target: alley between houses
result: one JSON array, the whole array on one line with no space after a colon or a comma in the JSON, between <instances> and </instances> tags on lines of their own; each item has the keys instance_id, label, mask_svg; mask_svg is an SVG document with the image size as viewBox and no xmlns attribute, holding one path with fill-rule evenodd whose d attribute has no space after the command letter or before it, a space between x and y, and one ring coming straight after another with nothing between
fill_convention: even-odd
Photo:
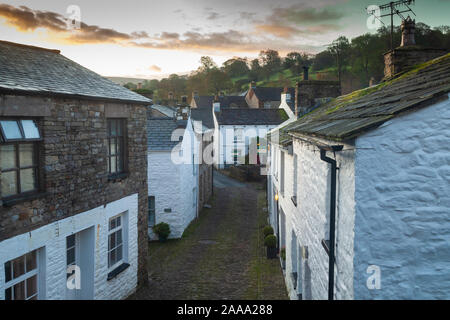
<instances>
[{"instance_id":1,"label":"alley between houses","mask_svg":"<svg viewBox=\"0 0 450 320\"><path fill-rule=\"evenodd\" d=\"M267 223L266 198L264 184L251 184L238 182L214 172L214 195L210 202L213 208L203 208L199 218L188 227L181 240L170 240L165 243L153 242L149 243L149 287L140 289L129 299L288 299L279 260L267 260L263 244L262 229Z\"/></svg>"}]
</instances>

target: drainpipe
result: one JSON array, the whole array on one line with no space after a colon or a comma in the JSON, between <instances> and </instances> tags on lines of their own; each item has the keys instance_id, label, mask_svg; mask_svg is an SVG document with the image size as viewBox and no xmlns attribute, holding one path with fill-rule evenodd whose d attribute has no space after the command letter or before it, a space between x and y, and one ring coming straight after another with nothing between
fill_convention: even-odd
<instances>
[{"instance_id":1,"label":"drainpipe","mask_svg":"<svg viewBox=\"0 0 450 320\"><path fill-rule=\"evenodd\" d=\"M326 156L326 151L341 151L343 148L343 146L332 146L329 148L320 148L320 156L321 160L331 164L331 184L330 207L330 227L329 234L330 238L329 247L329 281L328 296L328 300L334 300L334 273L335 251L335 229L336 207L336 181L337 163L335 159L330 158Z\"/></svg>"}]
</instances>

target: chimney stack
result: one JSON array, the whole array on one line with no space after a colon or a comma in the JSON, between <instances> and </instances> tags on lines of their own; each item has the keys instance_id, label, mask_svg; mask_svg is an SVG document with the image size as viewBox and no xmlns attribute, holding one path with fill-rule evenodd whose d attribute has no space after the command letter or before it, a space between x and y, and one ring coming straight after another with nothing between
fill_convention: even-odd
<instances>
[{"instance_id":1,"label":"chimney stack","mask_svg":"<svg viewBox=\"0 0 450 320\"><path fill-rule=\"evenodd\" d=\"M198 97L198 91L194 91L192 94L193 99L194 97Z\"/></svg>"},{"instance_id":2,"label":"chimney stack","mask_svg":"<svg viewBox=\"0 0 450 320\"><path fill-rule=\"evenodd\" d=\"M296 83L295 92L295 103L294 107L296 118L310 112L323 103L323 102L341 95L340 81L305 80Z\"/></svg>"},{"instance_id":3,"label":"chimney stack","mask_svg":"<svg viewBox=\"0 0 450 320\"><path fill-rule=\"evenodd\" d=\"M408 16L402 23L401 27L402 33L402 38L400 46L384 54L385 67L384 70L385 79L388 79L398 74L409 70L416 65L426 62L446 54L446 50L434 48L424 47L416 45L415 38L415 21Z\"/></svg>"},{"instance_id":4,"label":"chimney stack","mask_svg":"<svg viewBox=\"0 0 450 320\"><path fill-rule=\"evenodd\" d=\"M401 47L412 46L416 45L415 38L415 20L412 20L410 16L408 16L407 19L402 21L401 28L402 34Z\"/></svg>"},{"instance_id":5,"label":"chimney stack","mask_svg":"<svg viewBox=\"0 0 450 320\"><path fill-rule=\"evenodd\" d=\"M142 89L142 84L140 81L137 85L137 89Z\"/></svg>"},{"instance_id":6,"label":"chimney stack","mask_svg":"<svg viewBox=\"0 0 450 320\"><path fill-rule=\"evenodd\" d=\"M250 83L250 87L253 89L257 88L256 87L256 83L257 82L253 81Z\"/></svg>"}]
</instances>

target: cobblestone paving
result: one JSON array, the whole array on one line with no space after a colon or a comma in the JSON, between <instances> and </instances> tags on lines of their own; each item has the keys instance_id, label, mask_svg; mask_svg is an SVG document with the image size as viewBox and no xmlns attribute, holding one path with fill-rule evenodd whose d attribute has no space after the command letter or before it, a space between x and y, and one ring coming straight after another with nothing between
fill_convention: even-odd
<instances>
[{"instance_id":1,"label":"cobblestone paving","mask_svg":"<svg viewBox=\"0 0 450 320\"><path fill-rule=\"evenodd\" d=\"M170 240L165 243L151 242L149 246L149 282L148 287L139 289L130 299L281 299L288 299L279 261L266 259L263 244L262 229L267 222L267 214L264 209L266 202L266 197L263 185L245 184L240 188L227 186L215 189L215 195L211 201L212 209L203 209L198 220L194 221L185 232L183 238L179 240Z\"/></svg>"}]
</instances>

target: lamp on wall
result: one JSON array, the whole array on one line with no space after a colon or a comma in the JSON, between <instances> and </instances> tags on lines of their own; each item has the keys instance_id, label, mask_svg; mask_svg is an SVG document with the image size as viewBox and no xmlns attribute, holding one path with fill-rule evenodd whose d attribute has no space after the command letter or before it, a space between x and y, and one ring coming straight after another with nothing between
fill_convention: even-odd
<instances>
[{"instance_id":1,"label":"lamp on wall","mask_svg":"<svg viewBox=\"0 0 450 320\"><path fill-rule=\"evenodd\" d=\"M278 201L279 200L279 196L277 192L275 195L275 201Z\"/></svg>"}]
</instances>

